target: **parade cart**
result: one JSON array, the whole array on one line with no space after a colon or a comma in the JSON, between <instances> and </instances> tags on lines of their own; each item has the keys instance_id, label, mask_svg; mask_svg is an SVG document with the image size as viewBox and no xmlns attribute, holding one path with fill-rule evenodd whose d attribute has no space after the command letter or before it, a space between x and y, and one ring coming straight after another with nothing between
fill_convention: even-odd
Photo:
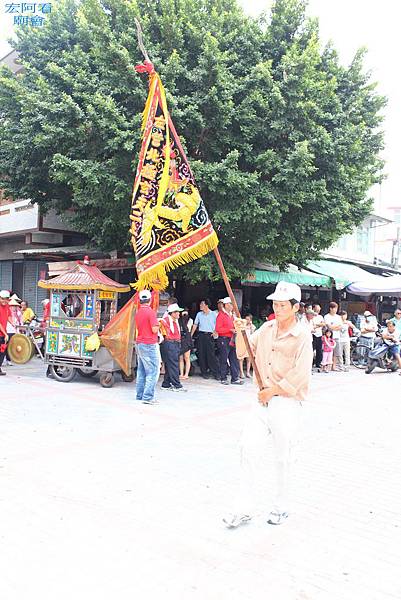
<instances>
[{"instance_id":1,"label":"parade cart","mask_svg":"<svg viewBox=\"0 0 401 600\"><path fill-rule=\"evenodd\" d=\"M86 258L83 264L79 262L70 270L50 280L40 280L37 286L50 290L50 315L46 328L45 363L49 365L49 374L55 379L62 382L69 382L78 374L85 377L92 377L99 372L101 386L112 387L115 373L121 370L121 366L115 361L107 348L101 345L96 351L87 350L87 339L95 333L101 333L117 312L117 293L130 291L130 286L118 283L108 277ZM132 382L132 376L122 373L123 379Z\"/></svg>"}]
</instances>

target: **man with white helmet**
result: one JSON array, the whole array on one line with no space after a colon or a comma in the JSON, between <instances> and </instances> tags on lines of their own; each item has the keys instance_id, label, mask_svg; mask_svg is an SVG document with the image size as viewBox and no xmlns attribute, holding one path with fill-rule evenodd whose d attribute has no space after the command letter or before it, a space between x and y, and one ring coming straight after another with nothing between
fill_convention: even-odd
<instances>
[{"instance_id":1,"label":"man with white helmet","mask_svg":"<svg viewBox=\"0 0 401 600\"><path fill-rule=\"evenodd\" d=\"M240 378L240 370L238 358L236 352L235 332L233 306L230 297L222 298L223 309L218 313L216 321L215 329L218 336L217 342L219 351L220 373L220 380L223 385L228 385L228 372L230 372L231 378L231 384L236 385L242 385L243 381Z\"/></svg>"},{"instance_id":2,"label":"man with white helmet","mask_svg":"<svg viewBox=\"0 0 401 600\"><path fill-rule=\"evenodd\" d=\"M289 516L288 487L291 446L299 427L302 410L302 403L307 397L311 375L312 354L311 331L301 323L297 322L296 316L301 298L301 291L298 285L282 281L278 283L274 293L267 297L273 304L276 320L266 322L250 336L250 344L263 384L263 389L258 391L258 402L253 403L241 440L241 455L244 479L241 488L241 496L235 508L236 512L223 519L227 527L233 528L249 521L254 513L254 496L253 491L258 473L263 479L268 468L268 453L265 446L269 435L273 443L276 478L275 500L267 520L268 524L279 525ZM242 340L242 335L237 335L238 354L246 355L245 345ZM237 319L235 328L239 331L244 329L244 322Z\"/></svg>"},{"instance_id":3,"label":"man with white helmet","mask_svg":"<svg viewBox=\"0 0 401 600\"><path fill-rule=\"evenodd\" d=\"M161 388L177 392L187 392L180 382L179 373L179 361L181 346L181 335L179 323L180 313L184 310L176 303L168 305L167 315L161 322L164 339L161 350L163 360L165 367L164 379Z\"/></svg>"},{"instance_id":4,"label":"man with white helmet","mask_svg":"<svg viewBox=\"0 0 401 600\"><path fill-rule=\"evenodd\" d=\"M378 329L378 325L377 318L369 310L365 310L363 314L363 319L361 323L361 332L360 341L371 347L373 347L375 339L377 334Z\"/></svg>"}]
</instances>

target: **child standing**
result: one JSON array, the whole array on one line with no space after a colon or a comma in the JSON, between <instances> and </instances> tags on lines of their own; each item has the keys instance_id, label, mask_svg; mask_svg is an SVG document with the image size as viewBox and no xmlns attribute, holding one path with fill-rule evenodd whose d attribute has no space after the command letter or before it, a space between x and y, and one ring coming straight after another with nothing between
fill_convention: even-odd
<instances>
[{"instance_id":1,"label":"child standing","mask_svg":"<svg viewBox=\"0 0 401 600\"><path fill-rule=\"evenodd\" d=\"M240 378L245 379L243 365L244 367L244 360L246 360L246 377L251 378L251 363L249 357L243 359L239 359L240 371ZM253 318L252 314L248 314L244 317L246 321L245 330L249 338L255 331L256 327L253 323Z\"/></svg>"},{"instance_id":2,"label":"child standing","mask_svg":"<svg viewBox=\"0 0 401 600\"><path fill-rule=\"evenodd\" d=\"M332 339L332 331L328 328L323 328L322 343L323 357L321 365L322 367L322 372L328 372L331 370L333 363L333 351L336 345L335 339Z\"/></svg>"}]
</instances>

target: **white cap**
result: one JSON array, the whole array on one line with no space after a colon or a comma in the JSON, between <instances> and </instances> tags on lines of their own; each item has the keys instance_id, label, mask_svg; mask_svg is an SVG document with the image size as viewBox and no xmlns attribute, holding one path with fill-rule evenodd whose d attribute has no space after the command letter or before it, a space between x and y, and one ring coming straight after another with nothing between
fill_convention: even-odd
<instances>
[{"instance_id":1,"label":"white cap","mask_svg":"<svg viewBox=\"0 0 401 600\"><path fill-rule=\"evenodd\" d=\"M229 303L233 303L232 302L230 297L226 297L221 300L221 301L224 305Z\"/></svg>"},{"instance_id":2,"label":"white cap","mask_svg":"<svg viewBox=\"0 0 401 600\"><path fill-rule=\"evenodd\" d=\"M283 281L277 283L274 293L269 295L266 299L280 301L286 301L294 299L298 302L302 301L301 300L301 291L300 287L296 284Z\"/></svg>"},{"instance_id":3,"label":"white cap","mask_svg":"<svg viewBox=\"0 0 401 600\"><path fill-rule=\"evenodd\" d=\"M169 305L167 311L169 313L177 312L181 312L185 309L179 307L177 303L172 303L174 304Z\"/></svg>"},{"instance_id":4,"label":"white cap","mask_svg":"<svg viewBox=\"0 0 401 600\"><path fill-rule=\"evenodd\" d=\"M43 305L48 303L51 301L48 299L44 299L44 301L43 299L41 303L43 304Z\"/></svg>"},{"instance_id":5,"label":"white cap","mask_svg":"<svg viewBox=\"0 0 401 600\"><path fill-rule=\"evenodd\" d=\"M14 298L11 298L9 302L9 306L20 306L19 302Z\"/></svg>"},{"instance_id":6,"label":"white cap","mask_svg":"<svg viewBox=\"0 0 401 600\"><path fill-rule=\"evenodd\" d=\"M372 316L373 316L371 312L369 310L365 310L365 312L363 313L365 317Z\"/></svg>"},{"instance_id":7,"label":"white cap","mask_svg":"<svg viewBox=\"0 0 401 600\"><path fill-rule=\"evenodd\" d=\"M17 294L13 294L11 297L11 300L16 300L17 302L21 302L22 300L23 299L19 298Z\"/></svg>"},{"instance_id":8,"label":"white cap","mask_svg":"<svg viewBox=\"0 0 401 600\"><path fill-rule=\"evenodd\" d=\"M1 290L0 293L0 298L4 299L8 299L10 296L10 295L9 291L5 290Z\"/></svg>"},{"instance_id":9,"label":"white cap","mask_svg":"<svg viewBox=\"0 0 401 600\"><path fill-rule=\"evenodd\" d=\"M146 303L150 301L151 299L151 294L150 290L143 290L139 292L139 299L140 303Z\"/></svg>"}]
</instances>

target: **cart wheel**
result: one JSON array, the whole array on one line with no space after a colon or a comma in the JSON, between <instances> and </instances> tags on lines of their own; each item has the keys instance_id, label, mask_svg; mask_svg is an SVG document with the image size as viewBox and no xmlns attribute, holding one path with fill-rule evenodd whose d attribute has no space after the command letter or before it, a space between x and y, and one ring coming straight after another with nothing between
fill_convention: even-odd
<instances>
[{"instance_id":1,"label":"cart wheel","mask_svg":"<svg viewBox=\"0 0 401 600\"><path fill-rule=\"evenodd\" d=\"M31 358L34 351L34 346L30 338L29 338L23 334L14 334L10 340L8 347L8 353L11 360L17 364L26 364Z\"/></svg>"},{"instance_id":2,"label":"cart wheel","mask_svg":"<svg viewBox=\"0 0 401 600\"><path fill-rule=\"evenodd\" d=\"M368 359L367 366L365 370L365 373L368 374L372 373L376 365L376 363L374 360L370 359Z\"/></svg>"},{"instance_id":3,"label":"cart wheel","mask_svg":"<svg viewBox=\"0 0 401 600\"><path fill-rule=\"evenodd\" d=\"M100 378L100 383L103 387L107 388L111 388L114 384L115 380L114 375L111 373L101 373Z\"/></svg>"},{"instance_id":4,"label":"cart wheel","mask_svg":"<svg viewBox=\"0 0 401 600\"><path fill-rule=\"evenodd\" d=\"M124 371L120 371L121 376L123 381L129 383L129 382L133 382L135 378L135 374L134 369L130 375L127 375Z\"/></svg>"},{"instance_id":5,"label":"cart wheel","mask_svg":"<svg viewBox=\"0 0 401 600\"><path fill-rule=\"evenodd\" d=\"M89 368L77 368L77 372L83 377L86 378L90 378L95 376L98 372L98 370L96 370Z\"/></svg>"},{"instance_id":6,"label":"cart wheel","mask_svg":"<svg viewBox=\"0 0 401 600\"><path fill-rule=\"evenodd\" d=\"M50 365L50 373L52 377L58 381L63 382L69 382L73 380L76 375L76 369L72 367L68 366L54 365Z\"/></svg>"}]
</instances>

